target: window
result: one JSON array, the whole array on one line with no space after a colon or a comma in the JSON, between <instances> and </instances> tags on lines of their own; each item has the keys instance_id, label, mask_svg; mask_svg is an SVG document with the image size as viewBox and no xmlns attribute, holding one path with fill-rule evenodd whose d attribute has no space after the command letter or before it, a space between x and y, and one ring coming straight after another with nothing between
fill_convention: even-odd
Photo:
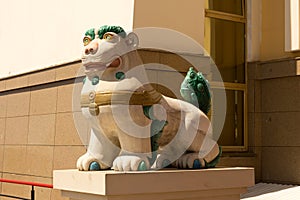
<instances>
[{"instance_id":1,"label":"window","mask_svg":"<svg viewBox=\"0 0 300 200\"><path fill-rule=\"evenodd\" d=\"M227 109L226 118L223 130L219 139L218 143L223 146L225 151L243 151L247 150L247 113L246 109L247 105L246 98L247 91L246 82L246 69L245 52L246 46L245 42L246 28L245 0L207 0L207 3L205 13L205 47L217 66L223 79L227 98ZM213 71L211 83L213 98L218 98L218 82L213 76Z\"/></svg>"}]
</instances>

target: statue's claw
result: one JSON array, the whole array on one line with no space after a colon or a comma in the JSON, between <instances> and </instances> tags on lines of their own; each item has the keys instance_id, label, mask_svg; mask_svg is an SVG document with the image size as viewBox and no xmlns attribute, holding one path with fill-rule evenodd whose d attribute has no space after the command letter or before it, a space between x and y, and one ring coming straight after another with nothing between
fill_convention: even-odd
<instances>
[{"instance_id":1,"label":"statue's claw","mask_svg":"<svg viewBox=\"0 0 300 200\"><path fill-rule=\"evenodd\" d=\"M193 169L200 169L204 167L202 166L200 161L198 160L200 159L196 159L195 161L194 159L193 165Z\"/></svg>"},{"instance_id":2,"label":"statue's claw","mask_svg":"<svg viewBox=\"0 0 300 200\"><path fill-rule=\"evenodd\" d=\"M176 161L172 164L175 167L183 169L196 169L205 168L205 163L204 159L200 158L198 153L188 153L183 155Z\"/></svg>"},{"instance_id":3,"label":"statue's claw","mask_svg":"<svg viewBox=\"0 0 300 200\"><path fill-rule=\"evenodd\" d=\"M98 159L88 153L87 153L83 155L77 160L77 164L76 165L78 170L83 171L96 171L104 169L108 169L109 167L100 162Z\"/></svg>"},{"instance_id":4,"label":"statue's claw","mask_svg":"<svg viewBox=\"0 0 300 200\"><path fill-rule=\"evenodd\" d=\"M101 170L101 168L98 162L94 161L90 163L89 167L89 171L97 171Z\"/></svg>"},{"instance_id":5,"label":"statue's claw","mask_svg":"<svg viewBox=\"0 0 300 200\"><path fill-rule=\"evenodd\" d=\"M169 166L171 163L167 156L163 154L159 154L157 157L157 158L154 164L153 163L153 168L157 169L161 169Z\"/></svg>"},{"instance_id":6,"label":"statue's claw","mask_svg":"<svg viewBox=\"0 0 300 200\"><path fill-rule=\"evenodd\" d=\"M92 160L92 157L87 153L83 155L77 160L77 164L76 165L78 170L83 171L88 171L89 169L90 162L88 161Z\"/></svg>"},{"instance_id":7,"label":"statue's claw","mask_svg":"<svg viewBox=\"0 0 300 200\"><path fill-rule=\"evenodd\" d=\"M147 170L147 166L145 161L141 161L138 167L138 171L146 171Z\"/></svg>"},{"instance_id":8,"label":"statue's claw","mask_svg":"<svg viewBox=\"0 0 300 200\"><path fill-rule=\"evenodd\" d=\"M150 169L150 164L147 157L134 155L120 155L114 160L112 169L113 168L116 171L144 171Z\"/></svg>"}]
</instances>

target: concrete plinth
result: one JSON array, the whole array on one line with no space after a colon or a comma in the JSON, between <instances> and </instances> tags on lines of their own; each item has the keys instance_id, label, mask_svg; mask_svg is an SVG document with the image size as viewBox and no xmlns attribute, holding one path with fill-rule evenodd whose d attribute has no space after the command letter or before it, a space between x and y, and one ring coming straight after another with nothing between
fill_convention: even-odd
<instances>
[{"instance_id":1,"label":"concrete plinth","mask_svg":"<svg viewBox=\"0 0 300 200\"><path fill-rule=\"evenodd\" d=\"M86 172L81 172L77 170L54 170L53 183L55 189L61 190L63 196L68 197L73 200L194 200L198 199L205 200L236 200L240 199L240 194L245 193L248 187L254 185L254 168L213 168L215 169L193 170L165 170L141 172L122 172L108 171Z\"/></svg>"}]
</instances>

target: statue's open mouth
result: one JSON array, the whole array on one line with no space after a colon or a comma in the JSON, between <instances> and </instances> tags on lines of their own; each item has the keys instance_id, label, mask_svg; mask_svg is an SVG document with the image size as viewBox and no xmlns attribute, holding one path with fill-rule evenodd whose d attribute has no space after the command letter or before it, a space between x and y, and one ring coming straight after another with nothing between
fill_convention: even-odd
<instances>
[{"instance_id":1,"label":"statue's open mouth","mask_svg":"<svg viewBox=\"0 0 300 200\"><path fill-rule=\"evenodd\" d=\"M115 58L110 62L106 63L105 63L97 61L83 62L83 66L84 66L86 71L102 71L106 69L107 68L115 68L120 66L122 62L121 58L119 57Z\"/></svg>"}]
</instances>

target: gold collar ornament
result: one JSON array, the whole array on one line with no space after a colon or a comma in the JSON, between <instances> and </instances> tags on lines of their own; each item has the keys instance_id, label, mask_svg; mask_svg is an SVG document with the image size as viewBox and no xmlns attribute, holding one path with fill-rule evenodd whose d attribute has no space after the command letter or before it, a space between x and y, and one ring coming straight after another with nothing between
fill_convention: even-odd
<instances>
[{"instance_id":1,"label":"gold collar ornament","mask_svg":"<svg viewBox=\"0 0 300 200\"><path fill-rule=\"evenodd\" d=\"M81 95L81 108L85 108L88 107L91 114L91 115L95 116L99 115L100 110L98 106L111 105L119 105L117 104L126 105L135 105L150 106L156 104L161 100L162 96L160 93L153 89L152 90L134 91L135 92L130 91L126 91L104 92L98 92L92 91L88 94Z\"/></svg>"}]
</instances>

